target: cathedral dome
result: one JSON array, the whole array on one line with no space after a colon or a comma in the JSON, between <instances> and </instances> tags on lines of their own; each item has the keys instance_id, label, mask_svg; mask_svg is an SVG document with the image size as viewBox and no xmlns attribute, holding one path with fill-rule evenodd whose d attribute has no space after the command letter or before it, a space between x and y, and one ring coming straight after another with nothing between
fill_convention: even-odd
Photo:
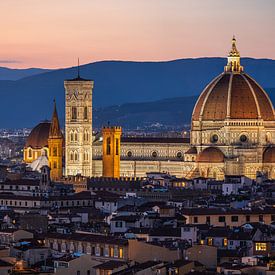
<instances>
[{"instance_id":1,"label":"cathedral dome","mask_svg":"<svg viewBox=\"0 0 275 275\"><path fill-rule=\"evenodd\" d=\"M224 154L218 149L214 147L209 147L205 149L198 155L197 160L197 162L217 163L223 163L224 161Z\"/></svg>"},{"instance_id":2,"label":"cathedral dome","mask_svg":"<svg viewBox=\"0 0 275 275\"><path fill-rule=\"evenodd\" d=\"M236 40L233 37L232 44L232 49L228 57L228 63L225 68L225 72L221 74L212 81L210 83L204 90L197 101L192 116L192 121L219 121L227 119L262 119L266 121L270 121L275 120L273 106L267 94L255 80L243 72L243 68L240 64L240 57L235 44Z\"/></svg>"},{"instance_id":3,"label":"cathedral dome","mask_svg":"<svg viewBox=\"0 0 275 275\"><path fill-rule=\"evenodd\" d=\"M42 148L46 146L48 146L48 141L50 128L51 126L51 122L47 121L45 121L40 123L34 128L33 128L30 134L27 139L25 146L25 148L29 147L34 148Z\"/></svg>"},{"instance_id":4,"label":"cathedral dome","mask_svg":"<svg viewBox=\"0 0 275 275\"><path fill-rule=\"evenodd\" d=\"M266 149L263 154L263 163L275 163L275 147L270 147Z\"/></svg>"}]
</instances>

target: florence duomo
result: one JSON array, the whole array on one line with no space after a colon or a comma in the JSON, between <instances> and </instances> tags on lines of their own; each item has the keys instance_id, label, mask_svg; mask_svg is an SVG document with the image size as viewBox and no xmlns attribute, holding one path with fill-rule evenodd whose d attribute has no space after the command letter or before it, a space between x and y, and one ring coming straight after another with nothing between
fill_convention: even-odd
<instances>
[{"instance_id":1,"label":"florence duomo","mask_svg":"<svg viewBox=\"0 0 275 275\"><path fill-rule=\"evenodd\" d=\"M1 0L0 91L0 275L232 275L275 275L275 27L275 0L111 0L107 1L97 0Z\"/></svg>"},{"instance_id":2,"label":"florence duomo","mask_svg":"<svg viewBox=\"0 0 275 275\"><path fill-rule=\"evenodd\" d=\"M244 175L255 180L258 171L265 173L271 178L275 176L275 147L272 146L275 138L275 121L273 105L268 95L258 83L246 73L241 63L241 59L234 36L223 72L212 80L201 93L193 109L190 134L190 138L174 138L164 137L160 138L128 137L121 135L121 129L120 125L103 127L101 138L93 136L92 125L92 100L94 82L80 77L78 70L78 77L64 81L65 93L65 143L63 139L55 106L52 122L42 122L33 129L28 138L24 150L24 161L32 167L39 170L46 162L51 169L53 178L61 177L61 155L64 160L65 165L62 169L64 176L80 175L90 177L96 176L121 177L145 177L147 172L166 172L179 177L192 178L201 176L213 178L222 180L227 175Z\"/></svg>"}]
</instances>

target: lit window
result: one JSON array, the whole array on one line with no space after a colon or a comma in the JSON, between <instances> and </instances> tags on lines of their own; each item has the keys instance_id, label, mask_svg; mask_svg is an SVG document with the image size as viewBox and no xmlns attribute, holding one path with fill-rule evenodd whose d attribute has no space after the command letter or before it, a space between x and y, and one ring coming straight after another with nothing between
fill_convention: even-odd
<instances>
[{"instance_id":1,"label":"lit window","mask_svg":"<svg viewBox=\"0 0 275 275\"><path fill-rule=\"evenodd\" d=\"M265 243L256 243L256 251L266 251L267 249L267 244Z\"/></svg>"},{"instance_id":2,"label":"lit window","mask_svg":"<svg viewBox=\"0 0 275 275\"><path fill-rule=\"evenodd\" d=\"M228 241L225 237L225 239L223 239L223 246L227 246L228 245Z\"/></svg>"},{"instance_id":3,"label":"lit window","mask_svg":"<svg viewBox=\"0 0 275 275\"><path fill-rule=\"evenodd\" d=\"M209 246L212 246L213 244L213 239L212 238L208 238L207 242Z\"/></svg>"},{"instance_id":4,"label":"lit window","mask_svg":"<svg viewBox=\"0 0 275 275\"><path fill-rule=\"evenodd\" d=\"M119 248L119 258L123 258L123 248Z\"/></svg>"}]
</instances>

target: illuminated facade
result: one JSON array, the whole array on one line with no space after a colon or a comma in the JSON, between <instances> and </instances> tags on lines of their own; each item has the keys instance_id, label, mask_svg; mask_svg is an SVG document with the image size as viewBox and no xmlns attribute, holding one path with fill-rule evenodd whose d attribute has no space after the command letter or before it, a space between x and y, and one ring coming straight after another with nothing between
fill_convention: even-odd
<instances>
[{"instance_id":1,"label":"illuminated facade","mask_svg":"<svg viewBox=\"0 0 275 275\"><path fill-rule=\"evenodd\" d=\"M61 178L62 177L63 169L62 165L63 151L63 136L60 128L58 116L56 109L56 104L54 101L54 110L52 118L52 121L49 132L48 145L48 159L50 170L50 176L52 180L57 180Z\"/></svg>"},{"instance_id":2,"label":"illuminated facade","mask_svg":"<svg viewBox=\"0 0 275 275\"><path fill-rule=\"evenodd\" d=\"M66 112L65 123L65 175L75 175L80 174L88 177L93 175L92 168L92 97L93 81L83 79L78 76L77 78L65 81L64 83L66 96L66 107L65 114Z\"/></svg>"},{"instance_id":3,"label":"illuminated facade","mask_svg":"<svg viewBox=\"0 0 275 275\"><path fill-rule=\"evenodd\" d=\"M221 179L226 175L244 175L254 179L258 171L267 173L268 177L275 178L275 129L275 116L273 106L267 94L257 82L244 72L235 38L232 38L232 45L224 71L208 84L199 97L193 110L192 117L190 138L121 137L118 147L115 140L121 135L121 127L113 131L110 127L102 130L103 139L92 139L92 97L93 81L78 78L65 81L66 101L66 119L65 123L66 141L65 148L66 154L65 175L71 175L80 174L84 176L141 177L145 176L147 172L166 172L181 177L191 178L200 176ZM48 146L47 141L35 137L36 142L34 147L30 147L27 142L24 152L24 160L29 163L44 152L48 155ZM43 128L51 127L45 122ZM106 148L110 149L109 155ZM118 154L114 153L118 148ZM34 151L29 152L29 148Z\"/></svg>"},{"instance_id":4,"label":"illuminated facade","mask_svg":"<svg viewBox=\"0 0 275 275\"><path fill-rule=\"evenodd\" d=\"M102 130L103 141L102 146L102 155L103 173L103 177L107 177L118 178L120 177L120 144L122 131L121 127L104 127Z\"/></svg>"}]
</instances>

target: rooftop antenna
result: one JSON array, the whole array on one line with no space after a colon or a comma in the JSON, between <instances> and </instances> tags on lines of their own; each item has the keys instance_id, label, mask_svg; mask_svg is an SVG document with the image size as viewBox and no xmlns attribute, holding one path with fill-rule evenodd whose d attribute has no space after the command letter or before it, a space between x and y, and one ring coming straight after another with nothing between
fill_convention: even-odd
<instances>
[{"instance_id":1,"label":"rooftop antenna","mask_svg":"<svg viewBox=\"0 0 275 275\"><path fill-rule=\"evenodd\" d=\"M78 78L80 78L79 63L79 56L78 59Z\"/></svg>"}]
</instances>

